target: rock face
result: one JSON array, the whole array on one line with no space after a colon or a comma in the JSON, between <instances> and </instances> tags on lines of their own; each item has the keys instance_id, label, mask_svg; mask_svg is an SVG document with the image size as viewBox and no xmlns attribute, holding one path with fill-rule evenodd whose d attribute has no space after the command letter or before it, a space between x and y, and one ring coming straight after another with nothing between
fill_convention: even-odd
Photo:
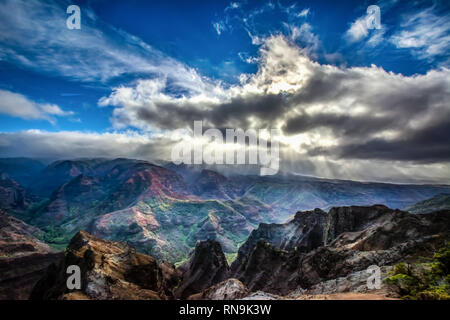
<instances>
[{"instance_id":1,"label":"rock face","mask_svg":"<svg viewBox=\"0 0 450 320\"><path fill-rule=\"evenodd\" d=\"M384 205L376 205L369 207L352 206L350 207L339 207L331 208L328 214L327 221L326 232L324 241L326 245L331 242L341 234L345 232L354 232L364 230L372 224L377 223L376 219L383 215L390 216L393 211Z\"/></svg>"},{"instance_id":2,"label":"rock face","mask_svg":"<svg viewBox=\"0 0 450 320\"><path fill-rule=\"evenodd\" d=\"M17 219L10 216L0 210L0 300L11 299L28 299L31 289L41 276L43 271L52 263L59 260L62 256L62 253L54 252L45 244L35 237L41 232L39 229L32 227Z\"/></svg>"},{"instance_id":3,"label":"rock face","mask_svg":"<svg viewBox=\"0 0 450 320\"><path fill-rule=\"evenodd\" d=\"M240 300L282 300L286 299L284 297L272 294L262 291L259 291L252 293L245 297Z\"/></svg>"},{"instance_id":4,"label":"rock face","mask_svg":"<svg viewBox=\"0 0 450 320\"><path fill-rule=\"evenodd\" d=\"M397 294L387 285L383 281L394 268L390 266L384 266L380 268L381 284L381 288L376 290L370 290L367 286L367 277L368 275L366 270L358 271L349 274L343 277L325 281L312 286L307 290L299 290L299 292L293 292L291 297L297 298L304 295L323 295L349 292L358 293L366 293L370 292L385 296L392 296L397 297Z\"/></svg>"},{"instance_id":5,"label":"rock face","mask_svg":"<svg viewBox=\"0 0 450 320\"><path fill-rule=\"evenodd\" d=\"M12 210L23 209L26 207L27 203L26 199L25 190L21 185L14 180L10 179L6 174L0 174L0 208L8 210Z\"/></svg>"},{"instance_id":6,"label":"rock face","mask_svg":"<svg viewBox=\"0 0 450 320\"><path fill-rule=\"evenodd\" d=\"M346 276L354 272L364 270L371 265L385 266L409 259L416 259L420 256L427 256L450 239L450 211L442 211L424 215L415 215L397 210L392 210L384 206L377 205L369 207L343 207L331 209L323 226L322 241L311 241L308 237L316 238L317 232L308 233L304 235L301 231L286 233L282 243L272 231L281 229L280 225L272 225L273 230L261 232L257 230L251 235L260 235L249 238L248 243L241 247L238 258L231 266L231 275L242 281L251 291L262 290L277 294L286 294L297 288L308 289L324 281ZM283 226L282 230L299 230L294 227L299 223L294 220ZM313 243L317 246L309 246L310 250L300 249L302 243ZM271 228L263 225L262 229ZM299 212L296 217L304 215ZM248 245L257 241L255 245Z\"/></svg>"},{"instance_id":7,"label":"rock face","mask_svg":"<svg viewBox=\"0 0 450 320\"><path fill-rule=\"evenodd\" d=\"M187 300L233 300L240 299L246 297L249 293L248 288L240 281L234 278L230 278L222 282L207 289L200 293L189 296Z\"/></svg>"},{"instance_id":8,"label":"rock face","mask_svg":"<svg viewBox=\"0 0 450 320\"><path fill-rule=\"evenodd\" d=\"M42 279L37 283L32 292L30 298L35 299L139 299L168 299L172 294L172 287L178 283L178 272L168 264L161 265L152 257L138 253L131 247L123 243L106 241L94 237L84 231L80 231L74 237L66 250L64 259L60 263L51 265ZM66 285L67 277L66 270L69 265L78 265L81 270L81 290L69 290Z\"/></svg>"},{"instance_id":9,"label":"rock face","mask_svg":"<svg viewBox=\"0 0 450 320\"><path fill-rule=\"evenodd\" d=\"M260 224L258 228L253 230L246 242L239 248L237 259L232 265L232 272L238 274L242 271L239 269L245 265L244 260L247 260L249 254L261 239L268 243L274 247L284 250L294 250L302 252L308 252L324 244L324 234L327 218L327 213L319 209L312 211L298 212L290 222L282 224Z\"/></svg>"},{"instance_id":10,"label":"rock face","mask_svg":"<svg viewBox=\"0 0 450 320\"><path fill-rule=\"evenodd\" d=\"M39 229L29 225L20 220L9 215L0 209L0 257L14 257L25 254L28 252L45 253L52 252L49 246L35 237L42 233Z\"/></svg>"},{"instance_id":11,"label":"rock face","mask_svg":"<svg viewBox=\"0 0 450 320\"><path fill-rule=\"evenodd\" d=\"M178 268L183 273L181 283L176 292L176 297L181 298L186 298L218 283L228 278L229 272L229 267L225 256L222 250L220 243L214 240L203 241L198 242L188 261Z\"/></svg>"}]
</instances>

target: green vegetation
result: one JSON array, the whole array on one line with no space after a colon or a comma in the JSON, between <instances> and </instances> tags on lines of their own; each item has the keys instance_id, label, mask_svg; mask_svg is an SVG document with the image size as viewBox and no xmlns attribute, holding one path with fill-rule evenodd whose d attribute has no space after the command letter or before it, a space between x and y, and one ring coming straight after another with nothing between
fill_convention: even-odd
<instances>
[{"instance_id":1,"label":"green vegetation","mask_svg":"<svg viewBox=\"0 0 450 320\"><path fill-rule=\"evenodd\" d=\"M27 223L29 223L36 217L40 215L44 211L46 207L50 202L49 198L45 198L41 200L40 201L31 203L25 211L21 212L16 212L14 215L18 218Z\"/></svg>"},{"instance_id":2,"label":"green vegetation","mask_svg":"<svg viewBox=\"0 0 450 320\"><path fill-rule=\"evenodd\" d=\"M434 211L450 209L450 194L439 194L429 199L422 201L410 206L406 207L405 210L411 213L429 213Z\"/></svg>"},{"instance_id":3,"label":"green vegetation","mask_svg":"<svg viewBox=\"0 0 450 320\"><path fill-rule=\"evenodd\" d=\"M175 263L174 264L176 268L177 266L177 268L187 261L188 259L188 257L186 257L181 260Z\"/></svg>"},{"instance_id":4,"label":"green vegetation","mask_svg":"<svg viewBox=\"0 0 450 320\"><path fill-rule=\"evenodd\" d=\"M428 262L422 263L409 264L404 262L395 266L391 276L385 279L386 283L397 287L403 299L414 300L450 300L450 246L448 243L447 246L438 251Z\"/></svg>"},{"instance_id":5,"label":"green vegetation","mask_svg":"<svg viewBox=\"0 0 450 320\"><path fill-rule=\"evenodd\" d=\"M233 261L237 258L237 253L225 253L225 256L229 266L230 265L231 265Z\"/></svg>"},{"instance_id":6,"label":"green vegetation","mask_svg":"<svg viewBox=\"0 0 450 320\"><path fill-rule=\"evenodd\" d=\"M68 234L63 228L56 226L55 226L50 225L43 228L42 227L43 234L39 237L40 239L41 240L45 242L51 247L58 250L64 250L72 238L74 234L72 233Z\"/></svg>"}]
</instances>

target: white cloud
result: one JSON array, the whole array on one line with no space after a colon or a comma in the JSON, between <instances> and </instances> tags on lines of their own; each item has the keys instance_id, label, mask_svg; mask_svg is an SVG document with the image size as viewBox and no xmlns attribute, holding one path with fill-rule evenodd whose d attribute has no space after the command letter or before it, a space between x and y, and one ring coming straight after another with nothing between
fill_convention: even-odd
<instances>
[{"instance_id":1,"label":"white cloud","mask_svg":"<svg viewBox=\"0 0 450 320\"><path fill-rule=\"evenodd\" d=\"M18 117L24 119L44 119L54 124L55 120L52 116L69 116L75 114L71 111L63 111L59 106L52 104L45 104L33 102L23 95L5 90L0 90L0 113L6 114L14 117Z\"/></svg>"},{"instance_id":2,"label":"white cloud","mask_svg":"<svg viewBox=\"0 0 450 320\"><path fill-rule=\"evenodd\" d=\"M47 114L51 115L60 116L69 116L74 114L74 112L70 111L63 111L59 106L52 104L41 104L40 106L41 110Z\"/></svg>"},{"instance_id":3,"label":"white cloud","mask_svg":"<svg viewBox=\"0 0 450 320\"><path fill-rule=\"evenodd\" d=\"M237 9L241 6L240 3L236 2L231 2L225 9L225 11L236 9Z\"/></svg>"},{"instance_id":4,"label":"white cloud","mask_svg":"<svg viewBox=\"0 0 450 320\"><path fill-rule=\"evenodd\" d=\"M249 56L248 53L244 52L239 52L238 55L240 59L244 62L248 63L249 64L255 64L259 62L259 58L257 57Z\"/></svg>"},{"instance_id":5,"label":"white cloud","mask_svg":"<svg viewBox=\"0 0 450 320\"><path fill-rule=\"evenodd\" d=\"M366 44L370 47L374 47L385 41L384 35L386 30L383 28L382 28L378 30L373 30L372 36L367 40Z\"/></svg>"},{"instance_id":6,"label":"white cloud","mask_svg":"<svg viewBox=\"0 0 450 320\"><path fill-rule=\"evenodd\" d=\"M369 47L373 47L381 43L384 39L384 35L386 31L386 26L381 24L376 26L374 25L375 13L367 11L367 14L358 18L351 24L349 29L345 32L344 39L350 43L354 43L362 40L369 37L366 43ZM389 2L380 2L379 5L384 9L382 10L386 10L393 4ZM368 9L372 6L369 6L368 8Z\"/></svg>"},{"instance_id":7,"label":"white cloud","mask_svg":"<svg viewBox=\"0 0 450 320\"><path fill-rule=\"evenodd\" d=\"M347 37L350 42L354 42L359 41L364 38L368 36L369 32L367 21L367 17L366 16L362 16L353 22L350 27L346 34Z\"/></svg>"},{"instance_id":8,"label":"white cloud","mask_svg":"<svg viewBox=\"0 0 450 320\"><path fill-rule=\"evenodd\" d=\"M416 56L423 59L427 59L442 55L447 55L450 50L450 16L447 15L439 16L434 13L432 7L417 13L405 16L404 21L401 25L401 30L393 35L389 40L398 48L410 48Z\"/></svg>"},{"instance_id":9,"label":"white cloud","mask_svg":"<svg viewBox=\"0 0 450 320\"><path fill-rule=\"evenodd\" d=\"M310 10L311 9L307 8L305 9L304 9L295 16L300 17L307 17L309 15L310 11Z\"/></svg>"},{"instance_id":10,"label":"white cloud","mask_svg":"<svg viewBox=\"0 0 450 320\"><path fill-rule=\"evenodd\" d=\"M263 44L264 42L264 38L255 34L253 34L247 29L246 28L247 33L251 39L251 41L253 45L258 45L258 46Z\"/></svg>"},{"instance_id":11,"label":"white cloud","mask_svg":"<svg viewBox=\"0 0 450 320\"><path fill-rule=\"evenodd\" d=\"M224 24L219 22L215 22L217 23L213 23L213 26L215 30L218 35L222 35L220 34L226 29Z\"/></svg>"},{"instance_id":12,"label":"white cloud","mask_svg":"<svg viewBox=\"0 0 450 320\"><path fill-rule=\"evenodd\" d=\"M37 0L6 0L0 2L0 60L8 61L39 72L46 72L81 81L100 81L105 82L119 76L132 73L146 74L150 76L173 78L175 82L191 81L192 70L181 63L165 55L147 44L137 37L103 23L86 7L81 7L82 23L81 30L70 30L66 28L66 9L70 2L66 0L55 2L45 2Z\"/></svg>"},{"instance_id":13,"label":"white cloud","mask_svg":"<svg viewBox=\"0 0 450 320\"><path fill-rule=\"evenodd\" d=\"M315 56L318 49L320 45L320 41L317 35L313 34L312 27L309 23L302 23L299 27L295 25L289 24L283 24L289 29L290 38L294 41L298 42L305 51L311 56Z\"/></svg>"}]
</instances>

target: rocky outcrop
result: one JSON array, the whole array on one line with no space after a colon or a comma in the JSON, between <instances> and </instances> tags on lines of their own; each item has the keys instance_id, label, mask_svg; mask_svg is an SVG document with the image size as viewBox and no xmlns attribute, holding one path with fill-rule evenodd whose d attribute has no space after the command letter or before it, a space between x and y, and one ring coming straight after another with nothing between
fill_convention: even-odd
<instances>
[{"instance_id":1,"label":"rocky outcrop","mask_svg":"<svg viewBox=\"0 0 450 320\"><path fill-rule=\"evenodd\" d=\"M176 292L176 297L182 298L186 298L218 283L228 278L229 274L229 267L225 256L222 250L220 243L214 240L199 241L191 254L187 262L180 266L179 270L183 273L181 283Z\"/></svg>"},{"instance_id":2,"label":"rocky outcrop","mask_svg":"<svg viewBox=\"0 0 450 320\"><path fill-rule=\"evenodd\" d=\"M64 258L60 263L51 265L44 276L36 285L31 294L30 299L112 299L137 300L141 299L150 300L168 299L172 294L172 287L177 284L177 271L171 266L166 264L162 266L151 256L137 253L134 248L122 243L102 240L94 237L84 231L80 231L73 238L66 250ZM67 268L72 265L77 265L81 271L81 290L69 290L66 285L67 277Z\"/></svg>"},{"instance_id":3,"label":"rocky outcrop","mask_svg":"<svg viewBox=\"0 0 450 320\"><path fill-rule=\"evenodd\" d=\"M247 287L240 281L234 278L230 278L222 282L207 289L200 293L189 296L187 300L233 300L240 299L249 295L249 291Z\"/></svg>"},{"instance_id":4,"label":"rocky outcrop","mask_svg":"<svg viewBox=\"0 0 450 320\"><path fill-rule=\"evenodd\" d=\"M28 252L45 253L51 252L50 247L36 237L42 235L42 231L37 228L33 227L14 217L9 215L0 209L0 257L14 257L28 253Z\"/></svg>"},{"instance_id":5,"label":"rocky outcrop","mask_svg":"<svg viewBox=\"0 0 450 320\"><path fill-rule=\"evenodd\" d=\"M28 203L27 204L25 189L18 183L14 180L10 179L7 174L0 174L0 208L7 210L16 210L25 209Z\"/></svg>"},{"instance_id":6,"label":"rocky outcrop","mask_svg":"<svg viewBox=\"0 0 450 320\"><path fill-rule=\"evenodd\" d=\"M0 300L11 299L28 299L30 293L34 285L39 279L46 268L52 263L61 259L63 253L53 252L50 247L36 238L42 231L29 225L1 211L0 212Z\"/></svg>"},{"instance_id":7,"label":"rocky outcrop","mask_svg":"<svg viewBox=\"0 0 450 320\"><path fill-rule=\"evenodd\" d=\"M385 215L389 215L394 211L383 205L376 205L368 207L355 206L345 207L332 207L328 213L326 231L324 242L327 244L334 240L336 237L345 232L354 232L365 229L371 225L376 224L378 218Z\"/></svg>"},{"instance_id":8,"label":"rocky outcrop","mask_svg":"<svg viewBox=\"0 0 450 320\"><path fill-rule=\"evenodd\" d=\"M239 300L259 300L257 301L264 300L285 300L285 298L281 296L276 295L269 293L261 291L256 291L258 292L254 292L245 297Z\"/></svg>"},{"instance_id":9,"label":"rocky outcrop","mask_svg":"<svg viewBox=\"0 0 450 320\"><path fill-rule=\"evenodd\" d=\"M270 237L276 233L267 226L263 226L264 233L256 230L253 234L262 234L267 238L259 237L258 242L252 247L248 243L241 246L240 257L233 263L231 276L235 277L243 282L251 291L260 290L284 295L298 288L308 289L320 283L328 280L346 276L354 272L364 270L371 265L385 266L394 264L401 261L415 260L420 256L428 256L450 239L450 211L437 212L426 215L415 215L397 210L392 210L384 206L372 206L370 207L344 207L331 209L324 225L322 241L324 245L314 247L309 251L284 245L298 238L298 234L294 232L284 234L284 242L280 243L278 235ZM296 221L291 221L285 229L295 230ZM272 225L275 230L280 229L280 225ZM309 241L307 237L303 237L301 241ZM254 242L251 236L247 242Z\"/></svg>"},{"instance_id":10,"label":"rocky outcrop","mask_svg":"<svg viewBox=\"0 0 450 320\"><path fill-rule=\"evenodd\" d=\"M374 265L382 267L382 278L398 262L414 262L420 257L429 256L450 240L450 211L443 211L422 215L416 215L378 205L369 207L346 207L332 208L328 214L320 210L300 212L287 224L264 224L254 231L246 243L241 247L238 257L230 269L219 242L215 240L199 241L186 262L177 269L167 263L159 263L152 257L138 253L126 244L98 239L85 232L79 232L72 240L61 263L50 266L44 276L36 285L31 295L32 299L168 299L172 298L198 300L267 299L377 299L396 298L395 293L384 285L381 289L371 290L367 289L368 267ZM81 268L82 289L73 291L66 288L66 270L69 265L77 265Z\"/></svg>"},{"instance_id":11,"label":"rocky outcrop","mask_svg":"<svg viewBox=\"0 0 450 320\"><path fill-rule=\"evenodd\" d=\"M260 224L258 228L252 231L248 239L239 249L237 258L231 267L233 273L238 274L242 272L241 267L245 265L245 261L250 253L259 241L262 240L274 247L284 250L295 250L299 252L308 252L320 246L324 245L324 235L327 218L327 213L319 209L316 209L312 211L298 212L292 220L283 224Z\"/></svg>"},{"instance_id":12,"label":"rocky outcrop","mask_svg":"<svg viewBox=\"0 0 450 320\"><path fill-rule=\"evenodd\" d=\"M327 295L339 293L353 292L354 293L368 293L394 297L398 296L396 292L392 290L392 288L385 283L384 280L389 274L393 270L393 266L384 266L380 268L380 275L381 285L380 289L369 289L367 285L368 274L367 270L357 271L342 277L325 281L312 286L307 290L300 288L289 295L291 297L295 299L305 295Z\"/></svg>"},{"instance_id":13,"label":"rocky outcrop","mask_svg":"<svg viewBox=\"0 0 450 320\"><path fill-rule=\"evenodd\" d=\"M347 300L345 301L352 300L399 300L398 298L394 298L386 296L382 294L366 293L362 293L347 292L343 293L321 294L315 295L311 295L307 294L303 295L297 297L296 300Z\"/></svg>"}]
</instances>

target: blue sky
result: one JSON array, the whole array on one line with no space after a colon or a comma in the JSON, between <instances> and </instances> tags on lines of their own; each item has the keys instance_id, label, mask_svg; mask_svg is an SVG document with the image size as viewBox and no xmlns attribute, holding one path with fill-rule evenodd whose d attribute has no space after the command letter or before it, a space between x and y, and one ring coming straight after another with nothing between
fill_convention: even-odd
<instances>
[{"instance_id":1,"label":"blue sky","mask_svg":"<svg viewBox=\"0 0 450 320\"><path fill-rule=\"evenodd\" d=\"M394 146L405 139L414 147L425 134L414 131L419 127L406 105L426 102L421 119L428 119L430 127L437 124L436 119L429 119L432 108L446 108L437 97L448 97L448 69L450 65L450 3L446 1L338 1L263 1L20 1L0 0L0 106L0 156L38 156L71 157L56 145L68 143L66 136L72 136L71 142L77 146L93 144L89 150L80 150L81 156L92 156L99 147L94 144L107 136L111 151L102 148L98 155L121 155L114 143L122 136L129 144L138 143L127 151L134 157L146 157L142 144L151 146L150 151L164 153L156 146L168 131L189 125L190 119L183 114L196 114L209 120L210 126L227 126L238 125L257 126L268 125L268 114L243 102L241 114L227 115L228 123L220 123L222 108L232 109L237 98L247 98L255 85L261 99L273 94L298 96L305 93L302 80L295 87L289 79L287 89L264 88L262 78L269 72L272 83L281 69L296 59L306 57L307 70L313 70L314 82L309 77L311 73L304 73L305 84L313 85L321 72L340 79L341 72L348 86L358 74L368 86L341 99L363 110L374 107L362 98L375 95L367 88L391 81L404 92L419 87L425 91L412 98L402 95L385 97L385 101L399 101L398 113L389 116L409 119L407 132L393 133L394 129L389 127L364 137L364 144L383 147L376 154L364 152L353 160L361 164L358 172L347 173L335 168L347 155L349 146L356 147L355 138L337 127L349 119L361 120L361 113L346 111L342 105L330 106L333 100L319 101L320 93L305 102L286 111L274 125L285 128L285 141L290 147L308 149L303 155L326 157L332 151L323 152L324 146L339 146L334 164L327 164L328 176L375 179L375 175L361 176L361 172L375 172L389 164L387 176L394 172L410 175L404 164L414 173L427 168L431 174L417 179L434 180L448 169L449 158L436 156L425 158L416 155L420 150L412 150L410 155L385 156ZM81 30L68 30L65 25L67 17L66 7L76 3L81 9ZM381 8L381 29L368 29L365 23L367 6L374 4ZM25 150L11 147L15 141L36 145L36 132L47 137L56 146L49 148L50 141ZM296 170L318 172L302 161L294 161ZM320 128L330 129L329 136L316 137ZM294 50L290 56L276 53L285 47ZM372 170L367 170L365 162L380 161ZM440 145L432 152L448 154L447 150ZM437 139L444 144L448 138L445 131ZM287 131L299 123L305 127ZM74 140L74 136L84 137L82 141ZM325 120L333 112L334 120ZM327 141L323 145L313 140Z\"/></svg>"}]
</instances>

